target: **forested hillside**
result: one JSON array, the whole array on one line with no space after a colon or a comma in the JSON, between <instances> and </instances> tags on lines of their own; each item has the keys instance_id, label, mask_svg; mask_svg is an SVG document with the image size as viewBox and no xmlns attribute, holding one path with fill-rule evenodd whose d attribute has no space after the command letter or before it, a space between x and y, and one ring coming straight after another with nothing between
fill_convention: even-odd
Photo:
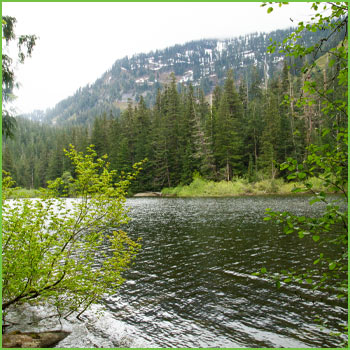
<instances>
[{"instance_id":1,"label":"forested hillside","mask_svg":"<svg viewBox=\"0 0 350 350\"><path fill-rule=\"evenodd\" d=\"M267 53L268 44L277 40L281 40L291 33L292 29L276 31L268 34L253 34L229 40L203 40L116 61L112 68L92 85L78 90L76 94L57 104L55 108L46 112L37 111L28 116L17 118L17 127L14 138L3 138L3 169L11 173L19 186L30 188L37 188L62 175L67 178L73 174L71 165L65 157L63 151L70 143L84 151L87 145L94 144L99 157L107 153L112 167L122 173L130 171L134 163L147 158L144 169L132 191L157 190L167 187L191 183L194 174L199 174L206 179L221 180L230 180L236 177L244 177L251 181L285 176L279 169L279 164L291 156L301 161L307 157L306 147L312 143L318 145L336 139L329 134L329 140L322 136L323 130L337 126L346 126L346 115L338 110L331 120L324 108L324 101L340 101L342 94L336 80L340 63L333 59L332 64L328 64L330 58L326 52L331 48L344 43L339 39L345 36L343 31L333 33L330 39L323 42L322 50L315 50L312 55L285 57L279 52ZM308 31L298 39L307 46L320 41L328 32L320 30L316 32ZM320 94L300 88L312 80L323 87L327 94ZM311 73L300 68L308 61L316 61L316 68ZM297 98L310 95L314 94L312 103L299 103ZM118 108L124 103L123 112Z\"/></svg>"},{"instance_id":2,"label":"forested hillside","mask_svg":"<svg viewBox=\"0 0 350 350\"><path fill-rule=\"evenodd\" d=\"M84 124L92 124L95 117L106 111L110 111L115 115L126 109L128 100L139 101L141 95L147 106L152 106L155 102L158 89L171 82L170 75L173 71L177 83L187 86L191 83L196 88L200 88L206 96L210 96L216 85L223 86L227 71L233 68L237 88L242 79L250 89L254 79L253 74L257 74L266 89L269 80L282 72L284 56L277 51L268 55L267 48L272 42L281 41L292 32L293 28L268 33L255 33L230 39L222 40L213 39L195 41L148 53L143 53L117 60L111 68L92 84L78 89L75 94L58 103L54 108L46 111L37 111L25 117L36 120L43 120L56 125L69 123L73 125ZM312 43L318 41L323 35L327 35L327 31L322 32L307 32L299 39L301 44L308 46ZM291 74L296 75L303 64L302 60L297 57L290 60ZM340 41L341 32L337 35L333 35L331 40L324 43L325 51ZM316 58L323 53L318 52ZM250 68L255 66L255 72Z\"/></svg>"},{"instance_id":3,"label":"forested hillside","mask_svg":"<svg viewBox=\"0 0 350 350\"><path fill-rule=\"evenodd\" d=\"M136 105L131 99L126 109L118 118L108 111L96 117L92 125L55 126L19 118L15 138L3 140L3 169L11 172L18 185L28 188L36 188L61 175L67 179L73 174L71 165L64 155L62 149L72 143L80 150L93 143L99 156L108 154L112 168L122 172L131 171L133 163L148 158L132 191L158 190L162 188L191 182L193 175L198 173L207 179L220 180L230 180L235 177L245 177L250 181L284 176L277 165L290 156L303 161L307 156L306 147L312 143L316 145L336 139L332 134L329 138L321 137L324 130L333 126L347 126L346 115L339 111L331 119L323 110L323 99L338 100L343 94L335 80L338 64L326 69L323 63L327 56L323 56L318 61L319 65L311 77L310 73L293 75L284 60L281 72L272 77L265 83L256 66L252 65L249 70L251 80L248 85L245 79L240 79L237 87L237 76L232 70L228 71L222 87L218 85L214 88L211 105L200 87L177 85L175 73L171 75L171 82L158 91L155 104L148 108L142 95ZM299 88L307 80L314 80L332 91L326 96L313 95L315 103L304 105L296 104L293 98L307 93Z\"/></svg>"}]
</instances>

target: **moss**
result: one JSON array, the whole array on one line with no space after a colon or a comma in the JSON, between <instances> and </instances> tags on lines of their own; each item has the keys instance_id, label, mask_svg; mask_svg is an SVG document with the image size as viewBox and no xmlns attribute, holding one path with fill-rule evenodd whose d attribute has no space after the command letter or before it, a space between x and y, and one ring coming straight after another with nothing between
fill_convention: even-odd
<instances>
[{"instance_id":1,"label":"moss","mask_svg":"<svg viewBox=\"0 0 350 350\"><path fill-rule=\"evenodd\" d=\"M34 339L40 339L41 338L39 334L37 333L29 333L28 335Z\"/></svg>"}]
</instances>

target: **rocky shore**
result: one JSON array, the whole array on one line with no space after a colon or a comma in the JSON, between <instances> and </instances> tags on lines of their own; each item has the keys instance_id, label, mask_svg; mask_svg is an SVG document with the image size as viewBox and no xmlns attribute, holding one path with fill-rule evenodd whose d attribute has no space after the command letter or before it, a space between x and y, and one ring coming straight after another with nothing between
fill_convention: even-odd
<instances>
[{"instance_id":1,"label":"rocky shore","mask_svg":"<svg viewBox=\"0 0 350 350\"><path fill-rule=\"evenodd\" d=\"M15 331L10 333L2 335L2 348L49 348L54 346L60 341L67 337L71 333L64 331L58 331L36 332L23 332Z\"/></svg>"}]
</instances>

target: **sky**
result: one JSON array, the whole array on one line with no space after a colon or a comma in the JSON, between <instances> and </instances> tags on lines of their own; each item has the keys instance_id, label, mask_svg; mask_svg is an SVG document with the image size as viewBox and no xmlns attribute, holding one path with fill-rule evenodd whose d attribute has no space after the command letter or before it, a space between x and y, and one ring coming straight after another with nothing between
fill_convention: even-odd
<instances>
[{"instance_id":1,"label":"sky","mask_svg":"<svg viewBox=\"0 0 350 350\"><path fill-rule=\"evenodd\" d=\"M267 7L262 8L259 2L114 2L2 2L2 14L17 17L16 34L34 34L39 37L31 58L26 59L24 65L17 65L15 73L20 86L15 92L16 98L14 105L17 113L28 113L37 109L53 108L59 101L74 94L77 89L95 81L119 59L129 55L160 49L194 40L209 38L229 38L256 32L267 32L292 26L311 16L310 3L302 2L291 3L280 8L276 4L273 13L267 14ZM15 52L10 48L10 55Z\"/></svg>"}]
</instances>

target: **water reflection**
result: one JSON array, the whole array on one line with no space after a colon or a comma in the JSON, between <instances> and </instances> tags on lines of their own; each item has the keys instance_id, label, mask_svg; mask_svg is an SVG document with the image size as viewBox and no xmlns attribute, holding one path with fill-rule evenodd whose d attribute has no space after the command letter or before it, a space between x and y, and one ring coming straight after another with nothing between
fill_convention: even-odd
<instances>
[{"instance_id":1,"label":"water reflection","mask_svg":"<svg viewBox=\"0 0 350 350\"><path fill-rule=\"evenodd\" d=\"M319 203L310 207L306 197L275 197L222 198L212 199L174 199L144 198L128 200L132 222L127 229L131 236L143 238L143 249L131 271L127 273L128 282L118 294L106 300L106 304L117 318L136 327L138 336L154 341L158 347L329 347L338 345L340 340L329 335L330 330L339 330L339 322L347 319L346 305L329 301L326 293L312 292L307 285L298 286L288 285L277 291L271 283L262 278L250 275L264 266L276 270L310 264L319 253L317 244L291 236L286 236L275 226L262 220L266 207L281 210L289 210L301 215L317 215L323 207ZM320 330L314 320L317 313L329 321L328 329Z\"/></svg>"},{"instance_id":2,"label":"water reflection","mask_svg":"<svg viewBox=\"0 0 350 350\"><path fill-rule=\"evenodd\" d=\"M280 290L264 278L251 275L263 266L272 271L308 265L313 266L312 262L319 253L319 244L290 235L285 235L279 227L263 220L265 210L268 206L274 210L288 210L301 215L318 215L322 209L322 203L316 203L310 207L307 197L258 196L260 197L185 199L167 198L135 198L127 201L130 211L131 223L125 228L132 238L142 237L142 249L132 267L126 274L127 281L117 293L106 298L101 305L94 305L94 311L86 314L82 323L76 320L62 321L63 329L72 331L71 335L57 346L66 348L89 347L255 347L336 347L340 345L340 339L329 334L341 330L339 324L347 322L347 305L338 300L330 298L326 291L312 291L308 285L283 285ZM47 319L28 326L27 331L53 329L53 320ZM14 319L27 323L31 310L27 308ZM314 320L317 314L327 321L327 326L322 330ZM107 308L105 314L99 319L94 312L100 310L103 305ZM39 315L45 316L45 311L40 310ZM335 254L333 247L327 253Z\"/></svg>"}]
</instances>

